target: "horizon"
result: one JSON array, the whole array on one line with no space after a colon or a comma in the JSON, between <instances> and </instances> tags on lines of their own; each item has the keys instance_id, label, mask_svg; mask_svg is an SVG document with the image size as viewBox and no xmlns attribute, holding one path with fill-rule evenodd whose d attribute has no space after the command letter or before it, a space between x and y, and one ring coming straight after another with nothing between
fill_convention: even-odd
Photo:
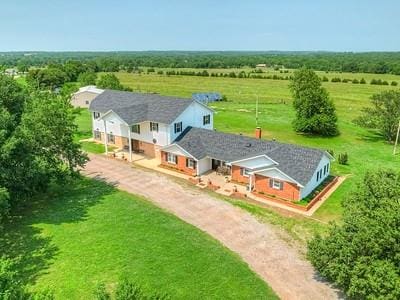
<instances>
[{"instance_id":1,"label":"horizon","mask_svg":"<svg viewBox=\"0 0 400 300\"><path fill-rule=\"evenodd\" d=\"M124 0L116 4L105 1L86 0L81 2L40 0L34 2L16 1L2 4L0 15L0 35L2 39L0 46L0 52L149 52L153 51L168 52L178 51L187 52L307 52L351 52L355 53L376 52L398 52L400 48L400 39L395 38L400 27L400 19L395 15L400 9L400 2L388 0L383 3L368 0L358 3L339 0L334 3L321 3L315 0L310 1L290 0L280 3L267 3L257 0L247 3L237 0L227 3L206 0L201 3L175 0L166 3L160 0L155 0L143 3Z\"/></svg>"}]
</instances>

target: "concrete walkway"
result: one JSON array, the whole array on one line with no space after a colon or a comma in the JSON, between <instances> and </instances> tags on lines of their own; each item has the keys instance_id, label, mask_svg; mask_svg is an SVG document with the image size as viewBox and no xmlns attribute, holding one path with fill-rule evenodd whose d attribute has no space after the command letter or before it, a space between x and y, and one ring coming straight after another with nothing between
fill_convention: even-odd
<instances>
[{"instance_id":1,"label":"concrete walkway","mask_svg":"<svg viewBox=\"0 0 400 300\"><path fill-rule=\"evenodd\" d=\"M298 251L287 244L281 237L276 227L260 222L253 216L245 211L221 200L217 199L202 191L183 186L164 175L159 173L132 168L128 163L98 155L89 155L90 159L83 173L90 177L99 178L115 184L120 189L146 197L158 206L174 214L183 220L203 230L231 250L237 253L250 267L256 273L268 283L281 299L337 299L339 294L326 283L320 281L309 262L302 258Z\"/></svg>"}]
</instances>

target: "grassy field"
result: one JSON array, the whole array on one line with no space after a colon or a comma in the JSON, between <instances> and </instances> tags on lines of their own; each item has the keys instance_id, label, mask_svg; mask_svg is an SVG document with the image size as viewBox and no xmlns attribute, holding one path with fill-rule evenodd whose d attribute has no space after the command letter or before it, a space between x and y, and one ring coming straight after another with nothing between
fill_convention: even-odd
<instances>
[{"instance_id":1,"label":"grassy field","mask_svg":"<svg viewBox=\"0 0 400 300\"><path fill-rule=\"evenodd\" d=\"M0 237L0 252L20 259L18 268L21 272L21 280L29 286L32 291L50 288L54 290L56 299L92 299L92 291L97 283L104 282L110 290L115 287L115 283L122 275L136 282L149 291L156 290L167 293L175 299L206 299L212 295L216 299L276 299L274 293L258 276L253 273L243 261L207 235L138 197L119 191L101 182L87 179L78 179L62 187L55 188L44 198L31 202L11 223L6 225L6 235Z\"/></svg>"},{"instance_id":2,"label":"grassy field","mask_svg":"<svg viewBox=\"0 0 400 300\"><path fill-rule=\"evenodd\" d=\"M352 122L360 113L361 108L369 105L370 96L385 90L394 89L399 89L399 87L354 84L348 83L327 83L323 84L329 92L337 108L341 135L333 138L309 137L297 134L292 130L291 122L294 117L294 111L292 107L288 81L283 80L201 77L191 76L174 76L138 74L119 72L117 75L123 84L141 92L155 92L165 95L170 95L184 97L190 97L193 92L217 91L227 96L228 102L213 103L211 107L216 110L215 121L215 128L222 131L252 135L256 126L255 115L255 103L258 95L259 103L259 124L263 129L263 138L274 138L280 141L333 150L336 154L344 152L349 153L349 165L343 166L333 163L333 174L350 175L344 183L316 213L315 217L324 221L334 220L340 218L341 212L341 201L352 189L358 180L360 180L367 169L380 168L400 168L400 158L392 156L392 146L383 141L375 132L358 127ZM355 77L390 79L400 81L400 76L368 74L351 74ZM329 73L334 77L339 74Z\"/></svg>"}]
</instances>

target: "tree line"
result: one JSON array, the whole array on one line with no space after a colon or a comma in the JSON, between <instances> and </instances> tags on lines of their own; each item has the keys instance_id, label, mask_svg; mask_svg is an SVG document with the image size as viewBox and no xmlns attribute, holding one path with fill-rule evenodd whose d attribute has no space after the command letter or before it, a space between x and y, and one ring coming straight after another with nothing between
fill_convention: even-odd
<instances>
[{"instance_id":1,"label":"tree line","mask_svg":"<svg viewBox=\"0 0 400 300\"><path fill-rule=\"evenodd\" d=\"M297 69L305 67L323 71L354 72L352 73L400 74L400 52L367 52L363 53L309 52L197 52L174 51L156 52L158 51L150 51L146 52L26 52L12 52L0 53L0 64L4 67L18 67L21 71L31 67L43 67L53 63L65 63L72 60L90 64L95 71L110 72L121 70L128 70L143 66L165 68L238 68L247 66L254 67L261 63L270 66L284 66L291 69Z\"/></svg>"}]
</instances>

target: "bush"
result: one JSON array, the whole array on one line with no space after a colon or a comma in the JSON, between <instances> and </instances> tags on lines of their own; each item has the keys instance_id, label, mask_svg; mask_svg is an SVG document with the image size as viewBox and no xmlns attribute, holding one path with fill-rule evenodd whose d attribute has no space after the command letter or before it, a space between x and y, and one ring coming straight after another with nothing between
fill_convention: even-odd
<instances>
[{"instance_id":1,"label":"bush","mask_svg":"<svg viewBox=\"0 0 400 300\"><path fill-rule=\"evenodd\" d=\"M355 191L342 200L343 214L340 225L333 224L325 237L317 236L309 242L307 256L320 274L344 290L350 299L400 299L400 276L399 265L400 261L399 252L400 239L398 227L400 223L400 202L398 201L400 192L400 173L388 169L374 172L367 172Z\"/></svg>"},{"instance_id":2,"label":"bush","mask_svg":"<svg viewBox=\"0 0 400 300\"><path fill-rule=\"evenodd\" d=\"M399 84L395 81L392 81L391 84L391 86L396 86Z\"/></svg>"},{"instance_id":3,"label":"bush","mask_svg":"<svg viewBox=\"0 0 400 300\"><path fill-rule=\"evenodd\" d=\"M17 273L14 269L14 265L10 259L0 258L0 299L24 299L25 295L22 287L20 282L16 278Z\"/></svg>"},{"instance_id":4,"label":"bush","mask_svg":"<svg viewBox=\"0 0 400 300\"><path fill-rule=\"evenodd\" d=\"M111 298L110 294L107 292L106 287L104 283L101 283L97 285L94 291L94 298L97 300L110 300Z\"/></svg>"},{"instance_id":5,"label":"bush","mask_svg":"<svg viewBox=\"0 0 400 300\"><path fill-rule=\"evenodd\" d=\"M359 84L359 83L358 79L353 79L352 82L354 84Z\"/></svg>"},{"instance_id":6,"label":"bush","mask_svg":"<svg viewBox=\"0 0 400 300\"><path fill-rule=\"evenodd\" d=\"M330 80L325 76L323 76L322 79L323 82L327 82Z\"/></svg>"},{"instance_id":7,"label":"bush","mask_svg":"<svg viewBox=\"0 0 400 300\"><path fill-rule=\"evenodd\" d=\"M366 84L366 80L363 78L362 77L359 83L362 84Z\"/></svg>"},{"instance_id":8,"label":"bush","mask_svg":"<svg viewBox=\"0 0 400 300\"><path fill-rule=\"evenodd\" d=\"M333 79L332 77L331 82L341 82L342 80L340 78L336 77L334 78Z\"/></svg>"},{"instance_id":9,"label":"bush","mask_svg":"<svg viewBox=\"0 0 400 300\"><path fill-rule=\"evenodd\" d=\"M332 149L328 149L327 151L333 158L334 156L334 150Z\"/></svg>"},{"instance_id":10,"label":"bush","mask_svg":"<svg viewBox=\"0 0 400 300\"><path fill-rule=\"evenodd\" d=\"M348 163L348 156L347 152L343 152L345 153L340 153L338 156L338 163L342 165L347 165Z\"/></svg>"},{"instance_id":11,"label":"bush","mask_svg":"<svg viewBox=\"0 0 400 300\"><path fill-rule=\"evenodd\" d=\"M382 85L388 85L390 84L386 81L382 81Z\"/></svg>"}]
</instances>

